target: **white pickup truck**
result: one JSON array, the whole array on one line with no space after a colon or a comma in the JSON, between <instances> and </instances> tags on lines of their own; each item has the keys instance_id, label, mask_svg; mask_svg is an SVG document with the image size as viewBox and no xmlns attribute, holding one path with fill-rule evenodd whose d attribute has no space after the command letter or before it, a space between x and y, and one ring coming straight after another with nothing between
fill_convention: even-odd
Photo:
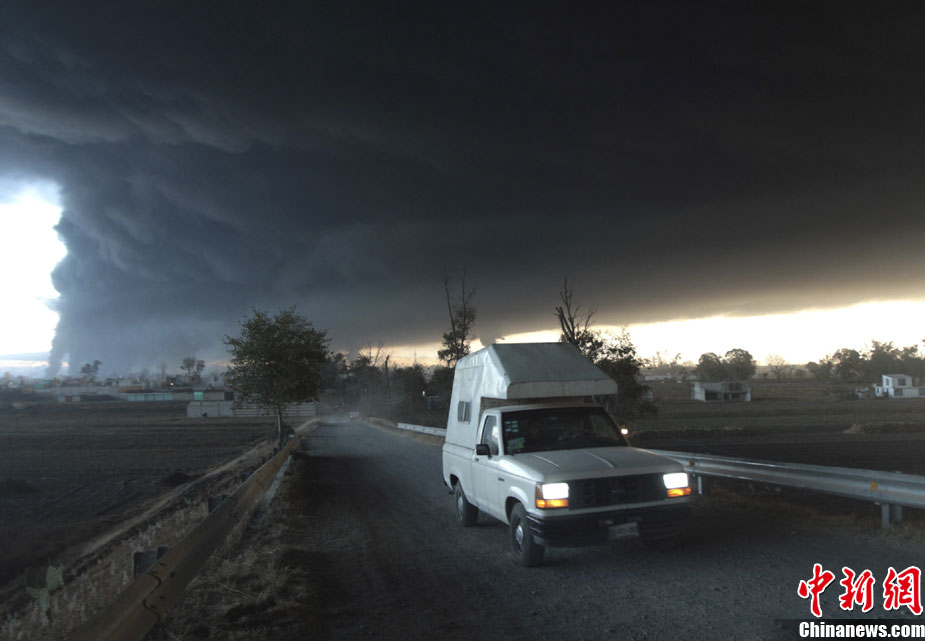
<instances>
[{"instance_id":1,"label":"white pickup truck","mask_svg":"<svg viewBox=\"0 0 925 641\"><path fill-rule=\"evenodd\" d=\"M657 548L671 547L690 515L688 500L691 490L687 476L677 462L630 446L605 409L588 401L589 397L616 393L616 383L569 345L557 343L491 345L460 360L456 367L443 459L443 480L455 497L457 519L462 526L474 526L480 511L508 524L511 547L520 564L531 567L542 562L546 546L604 543L615 538L637 533L645 544Z\"/></svg>"}]
</instances>

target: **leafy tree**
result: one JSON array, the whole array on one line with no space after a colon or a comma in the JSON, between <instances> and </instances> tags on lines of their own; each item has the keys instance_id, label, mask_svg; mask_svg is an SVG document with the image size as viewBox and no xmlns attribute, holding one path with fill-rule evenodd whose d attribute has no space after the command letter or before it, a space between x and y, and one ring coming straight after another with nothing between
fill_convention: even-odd
<instances>
[{"instance_id":1,"label":"leafy tree","mask_svg":"<svg viewBox=\"0 0 925 641\"><path fill-rule=\"evenodd\" d=\"M332 391L336 393L340 393L345 389L347 377L349 376L349 364L344 353L338 352L330 355L322 367L322 377L325 389Z\"/></svg>"},{"instance_id":2,"label":"leafy tree","mask_svg":"<svg viewBox=\"0 0 925 641\"><path fill-rule=\"evenodd\" d=\"M920 353L919 347L915 345L902 348L900 355L900 371L916 377L921 377L925 376L925 354Z\"/></svg>"},{"instance_id":3,"label":"leafy tree","mask_svg":"<svg viewBox=\"0 0 925 641\"><path fill-rule=\"evenodd\" d=\"M615 399L604 401L608 408L618 421L626 421L640 416L657 414L657 408L649 398L649 387L639 381L640 372L645 362L637 357L636 350L628 330L624 327L618 336L603 336L602 341L601 356L595 364L617 383L618 391Z\"/></svg>"},{"instance_id":4,"label":"leafy tree","mask_svg":"<svg viewBox=\"0 0 925 641\"><path fill-rule=\"evenodd\" d=\"M727 352L723 358L712 352L701 354L696 370L699 379L703 381L745 380L755 375L756 365L754 359L750 353L743 349L735 348Z\"/></svg>"},{"instance_id":5,"label":"leafy tree","mask_svg":"<svg viewBox=\"0 0 925 641\"><path fill-rule=\"evenodd\" d=\"M282 440L282 413L286 404L315 400L323 386L322 369L328 357L326 331L314 329L311 323L293 307L281 310L273 318L266 312L254 309L253 316L241 320L241 334L237 337L225 336L224 343L228 346L231 357L230 371L233 379L233 386L241 401L252 402L262 407L275 410L277 416L278 436Z\"/></svg>"},{"instance_id":6,"label":"leafy tree","mask_svg":"<svg viewBox=\"0 0 925 641\"><path fill-rule=\"evenodd\" d=\"M379 361L381 356L382 342L375 349L370 342L364 348L360 349L358 355L350 365L348 381L348 397L355 403L362 403L367 413L373 405L381 404L386 391L384 371L379 367Z\"/></svg>"},{"instance_id":7,"label":"leafy tree","mask_svg":"<svg viewBox=\"0 0 925 641\"><path fill-rule=\"evenodd\" d=\"M853 349L843 348L835 352L829 359L834 377L841 381L856 381L862 376L862 358L859 352Z\"/></svg>"},{"instance_id":8,"label":"leafy tree","mask_svg":"<svg viewBox=\"0 0 925 641\"><path fill-rule=\"evenodd\" d=\"M925 355L920 355L919 347L914 345L903 348L896 348L892 342L884 342L873 340L869 348L862 352L849 348L842 348L816 362L807 364L807 368L815 378L825 381L836 380L848 382L878 383L884 374L901 373L919 377L925 374Z\"/></svg>"},{"instance_id":9,"label":"leafy tree","mask_svg":"<svg viewBox=\"0 0 925 641\"><path fill-rule=\"evenodd\" d=\"M389 415L393 418L399 420L407 419L406 422L413 422L433 412L426 412L425 391L427 387L424 376L423 368L416 364L409 367L400 367L392 369L389 377L391 393L390 398ZM434 416L435 422L439 422L442 417Z\"/></svg>"},{"instance_id":10,"label":"leafy tree","mask_svg":"<svg viewBox=\"0 0 925 641\"><path fill-rule=\"evenodd\" d=\"M721 358L716 354L711 351L700 356L696 369L697 376L702 381L722 381L729 378L725 364Z\"/></svg>"},{"instance_id":11,"label":"leafy tree","mask_svg":"<svg viewBox=\"0 0 925 641\"><path fill-rule=\"evenodd\" d=\"M194 355L183 358L181 368L187 372L187 377L190 382L198 381L205 366L205 362L202 360L197 360Z\"/></svg>"},{"instance_id":12,"label":"leafy tree","mask_svg":"<svg viewBox=\"0 0 925 641\"><path fill-rule=\"evenodd\" d=\"M743 349L735 348L726 352L723 360L726 370L733 379L740 380L746 380L754 376L756 369L755 360L749 352Z\"/></svg>"},{"instance_id":13,"label":"leafy tree","mask_svg":"<svg viewBox=\"0 0 925 641\"><path fill-rule=\"evenodd\" d=\"M830 381L834 375L834 364L831 355L827 355L817 362L813 361L807 363L806 368L813 377L820 381Z\"/></svg>"},{"instance_id":14,"label":"leafy tree","mask_svg":"<svg viewBox=\"0 0 925 641\"><path fill-rule=\"evenodd\" d=\"M86 363L81 367L80 372L85 379L90 383L94 383L99 370L99 368L102 362L98 360L94 360L93 363Z\"/></svg>"},{"instance_id":15,"label":"leafy tree","mask_svg":"<svg viewBox=\"0 0 925 641\"><path fill-rule=\"evenodd\" d=\"M448 367L454 367L457 361L469 354L472 330L474 326L476 317L476 311L472 304L472 299L476 291L476 286L467 287L465 270L461 275L458 301L454 306L449 276L445 269L442 274L450 323L450 331L443 334L442 339L444 348L438 351L438 358L446 363Z\"/></svg>"},{"instance_id":16,"label":"leafy tree","mask_svg":"<svg viewBox=\"0 0 925 641\"><path fill-rule=\"evenodd\" d=\"M440 406L448 408L449 406L454 376L454 368L438 366L434 369L426 389L428 395L440 397Z\"/></svg>"},{"instance_id":17,"label":"leafy tree","mask_svg":"<svg viewBox=\"0 0 925 641\"><path fill-rule=\"evenodd\" d=\"M883 374L900 373L906 373L903 361L904 351L895 347L892 342L883 342L872 340L870 348L863 355L863 362L859 368L863 370L863 378L870 382L878 382ZM914 354L915 347L912 348Z\"/></svg>"}]
</instances>

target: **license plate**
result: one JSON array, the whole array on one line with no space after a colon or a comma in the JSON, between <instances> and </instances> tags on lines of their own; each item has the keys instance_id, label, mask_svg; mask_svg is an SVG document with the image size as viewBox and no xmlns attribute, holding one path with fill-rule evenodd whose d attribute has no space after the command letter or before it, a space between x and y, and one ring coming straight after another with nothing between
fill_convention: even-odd
<instances>
[{"instance_id":1,"label":"license plate","mask_svg":"<svg viewBox=\"0 0 925 641\"><path fill-rule=\"evenodd\" d=\"M621 524L608 527L608 536L609 540L616 540L638 536L638 525L635 521Z\"/></svg>"}]
</instances>

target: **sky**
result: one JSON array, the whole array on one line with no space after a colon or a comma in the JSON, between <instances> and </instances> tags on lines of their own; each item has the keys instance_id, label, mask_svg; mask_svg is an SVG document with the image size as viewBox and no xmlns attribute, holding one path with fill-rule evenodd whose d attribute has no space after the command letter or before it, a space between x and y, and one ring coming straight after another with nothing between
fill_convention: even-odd
<instances>
[{"instance_id":1,"label":"sky","mask_svg":"<svg viewBox=\"0 0 925 641\"><path fill-rule=\"evenodd\" d=\"M564 277L603 327L629 326L643 354L748 349L759 359L773 352L798 361L876 340L919 343L925 289L924 198L925 9L916 3L761 3L613 3L603 10L499 4L221 3L61 3L56 10L16 2L5 5L0 31L0 204L36 192L61 213L54 230L68 252L52 271L53 292L37 284L28 291L59 319L43 345L5 324L1 353L47 357L51 369L100 359L104 374L176 364L187 354L217 362L226 356L221 341L250 310L296 306L343 351L377 342L426 362L447 326L442 270L476 283L477 344L549 334ZM49 315L13 300L23 274L42 271L52 248L30 240L20 215L0 218L4 243L36 250L3 272L5 311L36 329Z\"/></svg>"}]
</instances>

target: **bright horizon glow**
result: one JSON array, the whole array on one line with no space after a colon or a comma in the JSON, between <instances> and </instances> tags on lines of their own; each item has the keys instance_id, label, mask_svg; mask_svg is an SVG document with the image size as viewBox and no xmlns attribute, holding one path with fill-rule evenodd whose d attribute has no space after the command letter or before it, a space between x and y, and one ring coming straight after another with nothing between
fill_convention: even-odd
<instances>
[{"instance_id":1,"label":"bright horizon glow","mask_svg":"<svg viewBox=\"0 0 925 641\"><path fill-rule=\"evenodd\" d=\"M5 202L0 202L0 267L4 276L2 296L6 313L0 315L0 356L31 353L48 353L58 320L58 314L49 307L49 303L59 297L52 283L51 274L54 268L66 254L66 248L53 228L61 218L61 209L54 190L45 185L29 185Z\"/></svg>"},{"instance_id":2,"label":"bright horizon glow","mask_svg":"<svg viewBox=\"0 0 925 641\"><path fill-rule=\"evenodd\" d=\"M893 343L897 347L920 346L925 336L921 321L925 316L925 301L887 301L861 303L843 308L820 310L805 310L792 313L745 317L716 317L637 325L632 325L628 328L641 356L653 356L660 351L670 359L677 353L681 353L681 360L697 362L702 353L713 352L721 356L731 349L740 348L749 351L759 364L764 364L769 355L780 355L790 364L800 365L820 359L842 348L850 348L862 351L874 340Z\"/></svg>"},{"instance_id":3,"label":"bright horizon glow","mask_svg":"<svg viewBox=\"0 0 925 641\"><path fill-rule=\"evenodd\" d=\"M800 365L817 360L842 348L865 349L874 340L893 343L897 347L920 346L925 336L921 321L925 316L925 301L904 301L866 302L842 308L742 317L719 316L704 318L633 324L627 327L639 357L648 358L660 353L669 361L678 353L681 361L697 362L701 354L712 352L722 356L731 349L740 348L747 350L759 364L765 364L769 355L781 355L789 364ZM410 364L415 353L421 365L435 364L439 342L415 345L396 346L390 351L397 363ZM558 329L544 330L505 336L500 342L512 343L529 342L556 342L559 337ZM604 325L593 328L618 335L622 327ZM483 347L477 339L472 346L472 351Z\"/></svg>"}]
</instances>

